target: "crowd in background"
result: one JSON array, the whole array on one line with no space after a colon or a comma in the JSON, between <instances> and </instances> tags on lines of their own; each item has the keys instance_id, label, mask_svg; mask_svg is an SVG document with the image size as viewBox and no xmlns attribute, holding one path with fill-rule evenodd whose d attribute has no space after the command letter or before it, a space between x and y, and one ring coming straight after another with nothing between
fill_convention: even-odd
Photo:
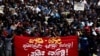
<instances>
[{"instance_id":1,"label":"crowd in background","mask_svg":"<svg viewBox=\"0 0 100 56\"><path fill-rule=\"evenodd\" d=\"M13 49L15 49L11 47L13 47L13 39L14 35L23 35L27 36L42 37L50 37L54 36L54 37L58 36L62 36L77 35L79 36L79 56L92 56L93 54L94 53L98 55L99 56L100 50L99 52L100 46L100 0L80 0L82 1L76 0L78 1L74 0L24 0L9 0L11 1L5 0L0 0L0 56L14 56ZM76 2L80 2L84 3L85 7L84 11L75 11L74 8L74 3ZM2 8L4 9L1 9ZM4 11L1 11L2 10Z\"/></svg>"}]
</instances>

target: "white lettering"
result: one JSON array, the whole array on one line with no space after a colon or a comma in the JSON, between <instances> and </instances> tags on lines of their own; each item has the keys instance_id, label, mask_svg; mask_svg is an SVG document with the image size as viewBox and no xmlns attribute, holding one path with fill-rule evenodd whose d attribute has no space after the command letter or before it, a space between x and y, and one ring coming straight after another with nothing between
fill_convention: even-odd
<instances>
[{"instance_id":1,"label":"white lettering","mask_svg":"<svg viewBox=\"0 0 100 56\"><path fill-rule=\"evenodd\" d=\"M54 51L50 51L48 52L48 56L66 56L66 50L62 49L57 49Z\"/></svg>"},{"instance_id":2,"label":"white lettering","mask_svg":"<svg viewBox=\"0 0 100 56\"><path fill-rule=\"evenodd\" d=\"M59 47L66 47L66 49L69 49L73 47L73 42L65 44L60 44Z\"/></svg>"},{"instance_id":3,"label":"white lettering","mask_svg":"<svg viewBox=\"0 0 100 56\"><path fill-rule=\"evenodd\" d=\"M49 44L44 46L46 47L44 48L48 49L49 48L54 49L59 45L55 44Z\"/></svg>"},{"instance_id":4,"label":"white lettering","mask_svg":"<svg viewBox=\"0 0 100 56\"><path fill-rule=\"evenodd\" d=\"M32 53L27 55L29 56L44 56L45 55L45 51L42 51L37 49L38 50L35 50L34 52L30 52Z\"/></svg>"},{"instance_id":5,"label":"white lettering","mask_svg":"<svg viewBox=\"0 0 100 56\"><path fill-rule=\"evenodd\" d=\"M32 49L42 48L42 45L40 44L30 44L28 43L23 45L24 50L28 50L28 48L34 48Z\"/></svg>"}]
</instances>

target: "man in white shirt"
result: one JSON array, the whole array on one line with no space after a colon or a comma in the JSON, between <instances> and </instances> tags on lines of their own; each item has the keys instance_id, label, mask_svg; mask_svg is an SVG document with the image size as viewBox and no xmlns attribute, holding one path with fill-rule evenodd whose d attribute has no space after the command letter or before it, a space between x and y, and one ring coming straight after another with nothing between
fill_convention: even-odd
<instances>
[{"instance_id":1,"label":"man in white shirt","mask_svg":"<svg viewBox=\"0 0 100 56\"><path fill-rule=\"evenodd\" d=\"M97 4L99 7L100 5L100 0L99 0Z\"/></svg>"},{"instance_id":2,"label":"man in white shirt","mask_svg":"<svg viewBox=\"0 0 100 56\"><path fill-rule=\"evenodd\" d=\"M37 14L38 13L41 11L40 8L39 9L37 5L34 5L32 9L34 12L35 10Z\"/></svg>"},{"instance_id":3,"label":"man in white shirt","mask_svg":"<svg viewBox=\"0 0 100 56\"><path fill-rule=\"evenodd\" d=\"M86 5L87 3L87 1L86 0L82 0L81 2Z\"/></svg>"},{"instance_id":4,"label":"man in white shirt","mask_svg":"<svg viewBox=\"0 0 100 56\"><path fill-rule=\"evenodd\" d=\"M24 3L24 0L19 0L23 3Z\"/></svg>"},{"instance_id":5,"label":"man in white shirt","mask_svg":"<svg viewBox=\"0 0 100 56\"><path fill-rule=\"evenodd\" d=\"M1 3L3 1L1 0L0 0Z\"/></svg>"}]
</instances>

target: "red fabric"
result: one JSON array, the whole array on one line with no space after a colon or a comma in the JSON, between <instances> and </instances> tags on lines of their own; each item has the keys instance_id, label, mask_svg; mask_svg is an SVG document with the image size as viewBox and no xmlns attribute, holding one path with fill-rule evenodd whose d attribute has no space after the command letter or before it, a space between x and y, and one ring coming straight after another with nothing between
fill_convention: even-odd
<instances>
[{"instance_id":1,"label":"red fabric","mask_svg":"<svg viewBox=\"0 0 100 56\"><path fill-rule=\"evenodd\" d=\"M3 34L3 36L7 37L8 33L5 29L2 34Z\"/></svg>"},{"instance_id":2,"label":"red fabric","mask_svg":"<svg viewBox=\"0 0 100 56\"><path fill-rule=\"evenodd\" d=\"M76 36L70 36L62 37L58 38L60 37L54 38L36 38L30 37L20 36L16 36L14 39L15 51L15 55L18 56L43 56L41 55L46 56L51 56L49 55L58 56L78 56L78 41ZM36 41L39 40L41 41Z\"/></svg>"},{"instance_id":3,"label":"red fabric","mask_svg":"<svg viewBox=\"0 0 100 56\"><path fill-rule=\"evenodd\" d=\"M90 32L90 27L89 26L85 26L85 30L86 32Z\"/></svg>"}]
</instances>

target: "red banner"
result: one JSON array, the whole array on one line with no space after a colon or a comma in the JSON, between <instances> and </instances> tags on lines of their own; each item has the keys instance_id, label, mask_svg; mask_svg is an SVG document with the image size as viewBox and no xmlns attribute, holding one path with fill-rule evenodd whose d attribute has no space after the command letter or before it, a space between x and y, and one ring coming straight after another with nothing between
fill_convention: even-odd
<instances>
[{"instance_id":1,"label":"red banner","mask_svg":"<svg viewBox=\"0 0 100 56\"><path fill-rule=\"evenodd\" d=\"M47 37L41 38L28 37L22 36L16 36L14 40L15 48L15 55L18 56L78 56L78 41L76 36L71 36L61 37L57 37L45 38Z\"/></svg>"}]
</instances>

